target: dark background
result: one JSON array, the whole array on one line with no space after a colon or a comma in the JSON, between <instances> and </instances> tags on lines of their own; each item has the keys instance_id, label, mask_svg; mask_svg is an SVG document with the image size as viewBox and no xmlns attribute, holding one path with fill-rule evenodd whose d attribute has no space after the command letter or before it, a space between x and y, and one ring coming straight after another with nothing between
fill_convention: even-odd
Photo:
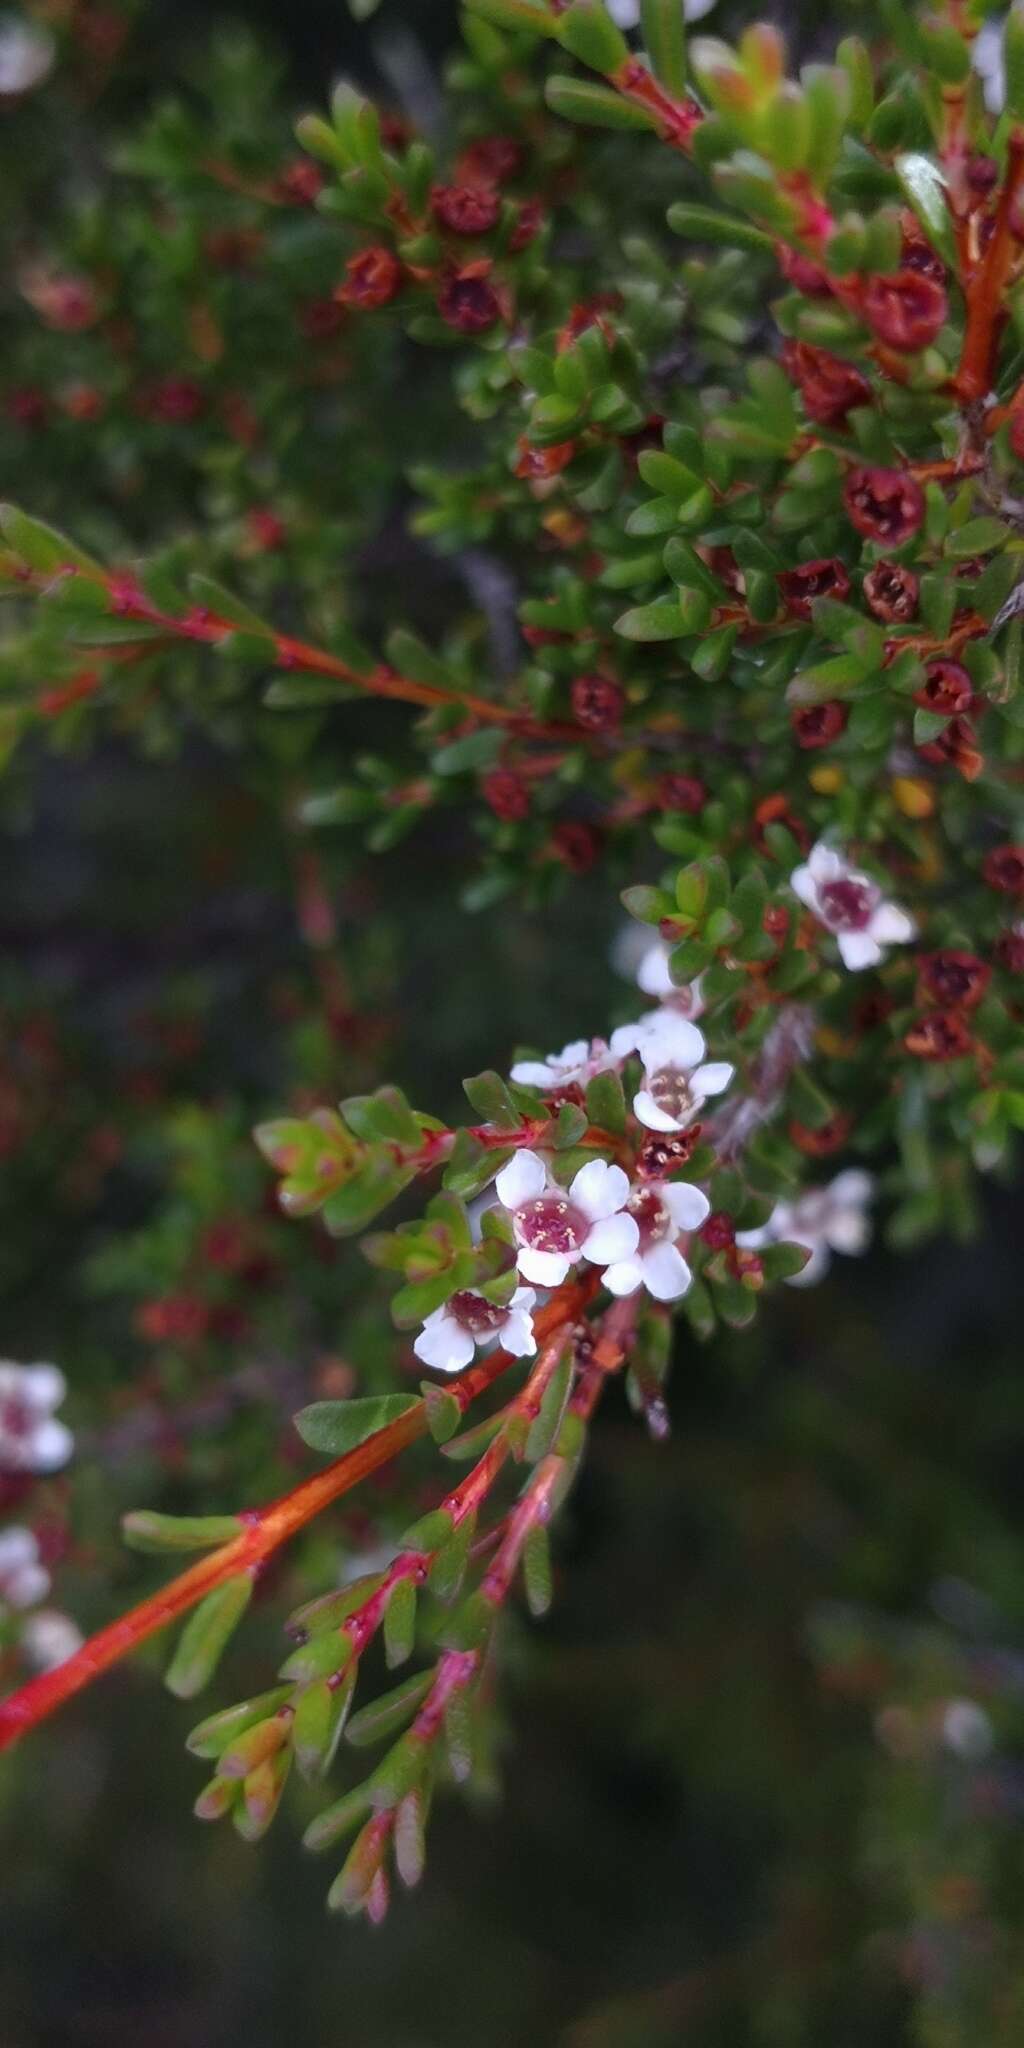
<instances>
[{"instance_id":1,"label":"dark background","mask_svg":"<svg viewBox=\"0 0 1024 2048\"><path fill-rule=\"evenodd\" d=\"M1024 1610L1024 1535L1020 1512L1019 1203L994 1199L978 1244L844 1267L823 1290L776 1299L755 1332L701 1349L685 1339L674 1367L671 1442L654 1447L618 1400L610 1403L561 1539L556 1609L541 1628L513 1627L505 1675L504 1794L492 1811L440 1804L425 1884L378 1933L324 1917L325 1868L300 1854L301 1789L259 1852L188 1819L198 1777L180 1742L194 1715L167 1699L150 1668L121 1669L34 1740L0 1776L4 1885L0 1930L0 2042L8 2048L273 2048L290 2038L303 2048L453 2048L534 2041L564 2048L864 2048L970 2048L1011 2041L1020 1928L1018 1659ZM401 936L389 994L396 1025L387 1071L442 1113L455 1075L501 1061L513 1038L554 1043L599 1027L624 994L606 959L614 928L602 890L582 886L537 929L507 912L473 923L455 910L460 850L444 837L381 864L378 904ZM51 767L32 826L6 840L5 941L45 981L62 950L89 945L89 891L106 877L118 939L95 966L88 997L101 1009L127 983L161 978L147 913L173 869L184 907L202 867L174 777L114 751L86 770ZM248 6L246 24L266 23L286 52L296 104L316 101L340 66L387 76L384 39L412 31L433 52L445 47L455 9L411 0L355 30L340 3L288 7ZM894 1759L872 1733L878 1710L908 1700L933 1717L950 1694L986 1701L999 1744L981 1782L933 1747L914 1763ZM220 963L207 1003L229 1049L252 1007L234 898L211 896L199 921L183 907L175 965ZM202 40L208 7L149 5L142 19L159 47ZM289 953L272 874L255 885L261 966ZM48 1341L46 1302L18 1301L19 1339ZM235 1673L261 1684L273 1616ZM854 1667L820 1648L828 1618L855 1643ZM112 784L125 838L96 832ZM211 764L191 764L190 805L201 814ZM45 1243L36 1281L61 1253ZM114 879L126 843L134 868Z\"/></svg>"}]
</instances>

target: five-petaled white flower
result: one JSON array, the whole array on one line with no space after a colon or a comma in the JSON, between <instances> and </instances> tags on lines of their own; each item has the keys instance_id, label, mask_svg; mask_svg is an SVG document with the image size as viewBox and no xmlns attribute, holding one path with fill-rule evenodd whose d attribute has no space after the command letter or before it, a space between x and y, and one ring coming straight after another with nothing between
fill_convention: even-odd
<instances>
[{"instance_id":1,"label":"five-petaled white flower","mask_svg":"<svg viewBox=\"0 0 1024 2048\"><path fill-rule=\"evenodd\" d=\"M578 1085L585 1086L590 1079L614 1065L615 1061L606 1042L600 1039L574 1041L541 1061L526 1060L515 1063L510 1070L510 1080L525 1086L533 1086L552 1092Z\"/></svg>"},{"instance_id":2,"label":"five-petaled white flower","mask_svg":"<svg viewBox=\"0 0 1024 2048\"><path fill-rule=\"evenodd\" d=\"M536 1297L533 1287L518 1287L505 1307L494 1304L470 1290L459 1291L427 1318L413 1348L417 1357L430 1368L449 1373L459 1372L471 1363L476 1347L498 1345L514 1357L532 1356L537 1349L531 1312Z\"/></svg>"},{"instance_id":3,"label":"five-petaled white flower","mask_svg":"<svg viewBox=\"0 0 1024 2048\"><path fill-rule=\"evenodd\" d=\"M689 1020L667 1006L613 1032L612 1049L621 1057L636 1050L644 1066L645 1085L633 1098L633 1113L646 1128L663 1132L679 1131L698 1121L705 1099L722 1092L733 1078L734 1068L726 1062L705 1062L705 1040L699 1029Z\"/></svg>"},{"instance_id":4,"label":"five-petaled white flower","mask_svg":"<svg viewBox=\"0 0 1024 2048\"><path fill-rule=\"evenodd\" d=\"M582 1166L567 1191L551 1179L542 1157L531 1151L522 1149L500 1170L495 1183L498 1198L510 1214L518 1249L517 1265L526 1280L542 1287L561 1286L573 1264L582 1258L603 1267L631 1256L639 1243L639 1230L635 1219L624 1211L631 1189L623 1169L599 1159Z\"/></svg>"},{"instance_id":5,"label":"five-petaled white flower","mask_svg":"<svg viewBox=\"0 0 1024 2048\"><path fill-rule=\"evenodd\" d=\"M53 1413L65 1397L66 1383L63 1374L51 1363L39 1363L25 1366L9 1361L0 1361L0 1470L43 1474L55 1471L65 1464L73 1451L73 1434Z\"/></svg>"},{"instance_id":6,"label":"five-petaled white flower","mask_svg":"<svg viewBox=\"0 0 1024 2048\"><path fill-rule=\"evenodd\" d=\"M40 1609L28 1616L21 1630L20 1647L27 1661L37 1670L43 1672L51 1670L66 1662L82 1645L84 1638L76 1623L64 1613L51 1609Z\"/></svg>"},{"instance_id":7,"label":"five-petaled white flower","mask_svg":"<svg viewBox=\"0 0 1024 2048\"><path fill-rule=\"evenodd\" d=\"M692 1272L675 1242L681 1232L699 1228L709 1213L710 1203L702 1191L688 1182L643 1183L632 1190L627 1208L638 1224L639 1240L635 1253L609 1266L603 1277L605 1286L616 1296L632 1295L642 1285L656 1300L669 1301L681 1298L691 1286Z\"/></svg>"},{"instance_id":8,"label":"five-petaled white flower","mask_svg":"<svg viewBox=\"0 0 1024 2048\"><path fill-rule=\"evenodd\" d=\"M45 1597L51 1587L50 1574L41 1561L38 1540L31 1530L18 1526L11 1526L0 1532L0 1604L17 1610L29 1607Z\"/></svg>"},{"instance_id":9,"label":"five-petaled white flower","mask_svg":"<svg viewBox=\"0 0 1024 2048\"><path fill-rule=\"evenodd\" d=\"M790 1277L789 1284L800 1286L814 1284L824 1276L834 1251L851 1256L864 1252L870 1237L870 1225L866 1210L873 1193L872 1176L860 1169L853 1168L843 1171L825 1186L809 1189L795 1199L777 1204L766 1224L758 1229L737 1234L737 1243L744 1248L758 1249L770 1243L785 1242L806 1246L812 1255L800 1272Z\"/></svg>"},{"instance_id":10,"label":"five-petaled white flower","mask_svg":"<svg viewBox=\"0 0 1024 2048\"><path fill-rule=\"evenodd\" d=\"M789 885L829 932L835 935L845 967L854 971L877 965L889 945L908 943L917 934L914 920L902 909L884 898L881 887L869 876L853 868L840 852L819 841L805 862L793 872Z\"/></svg>"}]
</instances>

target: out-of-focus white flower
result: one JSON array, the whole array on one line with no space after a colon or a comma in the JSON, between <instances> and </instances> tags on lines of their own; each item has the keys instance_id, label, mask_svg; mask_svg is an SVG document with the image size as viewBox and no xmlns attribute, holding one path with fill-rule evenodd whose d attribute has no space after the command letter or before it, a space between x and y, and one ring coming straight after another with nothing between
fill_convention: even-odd
<instances>
[{"instance_id":1,"label":"out-of-focus white flower","mask_svg":"<svg viewBox=\"0 0 1024 2048\"><path fill-rule=\"evenodd\" d=\"M640 1240L635 1219L624 1212L631 1186L622 1168L595 1159L579 1170L567 1191L552 1180L541 1156L522 1149L501 1170L494 1182L498 1198L509 1212L518 1246L518 1268L527 1281L546 1287L561 1286L571 1267L582 1258L602 1267L631 1256Z\"/></svg>"},{"instance_id":2,"label":"out-of-focus white flower","mask_svg":"<svg viewBox=\"0 0 1024 2048\"><path fill-rule=\"evenodd\" d=\"M953 1699L946 1704L942 1719L942 1737L946 1746L966 1762L978 1762L989 1755L994 1745L994 1731L988 1714L974 1702L966 1699Z\"/></svg>"},{"instance_id":3,"label":"out-of-focus white flower","mask_svg":"<svg viewBox=\"0 0 1024 2048\"><path fill-rule=\"evenodd\" d=\"M700 1189L686 1182L646 1183L633 1190L626 1208L636 1221L640 1238L635 1253L607 1267L603 1284L616 1296L632 1295L642 1285L656 1300L669 1301L681 1298L691 1286L692 1274L675 1241L682 1232L699 1228L709 1214L710 1202Z\"/></svg>"},{"instance_id":4,"label":"out-of-focus white flower","mask_svg":"<svg viewBox=\"0 0 1024 2048\"><path fill-rule=\"evenodd\" d=\"M444 1305L427 1317L413 1347L416 1356L427 1366L446 1373L458 1373L471 1363L477 1346L490 1348L497 1344L514 1357L532 1356L537 1349L531 1311L536 1298L532 1287L518 1287L504 1308L487 1301L483 1296L467 1290L457 1292Z\"/></svg>"},{"instance_id":5,"label":"out-of-focus white flower","mask_svg":"<svg viewBox=\"0 0 1024 2048\"><path fill-rule=\"evenodd\" d=\"M53 66L56 50L54 38L42 27L20 15L4 14L0 19L0 97L14 97L32 90L44 81Z\"/></svg>"},{"instance_id":6,"label":"out-of-focus white flower","mask_svg":"<svg viewBox=\"0 0 1024 2048\"><path fill-rule=\"evenodd\" d=\"M913 919L901 908L885 899L880 887L871 877L853 868L839 852L820 841L789 879L795 894L835 937L845 966L855 971L879 964L888 945L908 943L917 931Z\"/></svg>"},{"instance_id":7,"label":"out-of-focus white flower","mask_svg":"<svg viewBox=\"0 0 1024 2048\"><path fill-rule=\"evenodd\" d=\"M590 1079L614 1065L615 1061L606 1042L602 1039L573 1041L541 1062L528 1060L517 1062L510 1070L510 1080L525 1086L533 1086L552 1092L576 1085L585 1086Z\"/></svg>"},{"instance_id":8,"label":"out-of-focus white flower","mask_svg":"<svg viewBox=\"0 0 1024 2048\"><path fill-rule=\"evenodd\" d=\"M699 978L687 986L678 986L673 980L669 971L670 947L660 940L647 948L637 968L636 979L642 992L653 997L682 1016L694 1021L702 1014L704 1004Z\"/></svg>"},{"instance_id":9,"label":"out-of-focus white flower","mask_svg":"<svg viewBox=\"0 0 1024 2048\"><path fill-rule=\"evenodd\" d=\"M737 1245L754 1250L771 1243L786 1242L806 1246L812 1255L800 1273L788 1277L789 1285L804 1286L816 1283L826 1272L833 1252L856 1256L864 1251L870 1238L870 1224L866 1211L873 1194L872 1176L860 1169L846 1169L824 1187L810 1189L792 1201L778 1203L767 1223L758 1229L737 1234Z\"/></svg>"},{"instance_id":10,"label":"out-of-focus white flower","mask_svg":"<svg viewBox=\"0 0 1024 2048\"><path fill-rule=\"evenodd\" d=\"M73 1434L53 1413L67 1393L64 1376L54 1364L40 1363L25 1366L0 1360L0 1470L43 1474L55 1471L67 1462L73 1450Z\"/></svg>"},{"instance_id":11,"label":"out-of-focus white flower","mask_svg":"<svg viewBox=\"0 0 1024 2048\"><path fill-rule=\"evenodd\" d=\"M38 1671L49 1671L66 1662L81 1646L84 1639L80 1630L70 1617L56 1610L40 1609L27 1617L21 1631L20 1647L27 1661Z\"/></svg>"},{"instance_id":12,"label":"out-of-focus white flower","mask_svg":"<svg viewBox=\"0 0 1024 2048\"><path fill-rule=\"evenodd\" d=\"M0 1604L17 1610L31 1606L46 1596L51 1586L50 1574L41 1562L38 1540L31 1530L18 1526L12 1526L0 1531Z\"/></svg>"},{"instance_id":13,"label":"out-of-focus white flower","mask_svg":"<svg viewBox=\"0 0 1024 2048\"><path fill-rule=\"evenodd\" d=\"M633 1051L638 1052L645 1070L645 1085L633 1098L633 1112L646 1128L664 1132L683 1130L698 1119L705 1100L723 1091L733 1078L734 1068L728 1063L705 1063L705 1039L694 1023L667 1006L613 1032L611 1049L621 1058Z\"/></svg>"},{"instance_id":14,"label":"out-of-focus white flower","mask_svg":"<svg viewBox=\"0 0 1024 2048\"><path fill-rule=\"evenodd\" d=\"M985 104L990 113L1001 114L1005 103L1004 17L989 19L983 24L973 42L972 59L974 67L981 80Z\"/></svg>"},{"instance_id":15,"label":"out-of-focus white flower","mask_svg":"<svg viewBox=\"0 0 1024 2048\"><path fill-rule=\"evenodd\" d=\"M622 29L629 29L638 25L640 18L640 0L605 0L608 11L615 23ZM715 0L681 0L681 11L686 22L702 19L715 4Z\"/></svg>"}]
</instances>

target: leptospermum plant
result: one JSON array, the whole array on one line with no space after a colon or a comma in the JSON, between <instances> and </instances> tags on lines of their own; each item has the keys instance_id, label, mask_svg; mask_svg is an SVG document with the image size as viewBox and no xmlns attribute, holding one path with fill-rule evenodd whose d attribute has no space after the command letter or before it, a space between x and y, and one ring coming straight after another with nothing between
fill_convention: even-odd
<instances>
[{"instance_id":1,"label":"leptospermum plant","mask_svg":"<svg viewBox=\"0 0 1024 2048\"><path fill-rule=\"evenodd\" d=\"M792 79L778 31L755 24L736 46L686 32L679 0L608 10L593 0L470 0L450 148L398 131L347 85L298 131L324 186L311 195L337 237L332 302L349 333L406 334L416 366L441 349L477 452L456 470L417 468L417 532L451 554L484 544L509 567L513 609L431 647L399 623L380 652L339 619L321 642L267 620L250 595L183 578L179 555L107 564L22 510L5 512L2 567L22 616L13 666L70 682L88 660L91 717L146 675L157 693L212 657L263 677L270 706L318 718L300 813L311 828L365 823L373 845L391 844L442 803L469 806L478 841L464 896L478 910L517 892L536 905L596 863L637 876L623 900L648 937L639 972L648 1010L598 1037L521 1056L465 1083L474 1121L454 1127L414 1110L397 1087L267 1123L256 1135L288 1217L320 1216L396 1280L393 1317L429 1374L420 1393L314 1404L295 1418L302 1439L331 1461L271 1505L188 1520L138 1512L125 1527L137 1547L203 1553L178 1579L0 1704L0 1741L11 1743L143 1639L188 1614L167 1681L184 1698L206 1685L269 1557L363 1478L423 1436L468 1468L401 1537L391 1561L297 1610L276 1684L201 1721L188 1744L212 1771L196 1811L257 1838L271 1821L291 1766L322 1779L340 1745L386 1744L383 1759L314 1820L306 1839L325 1850L354 1837L329 1899L346 1911L385 1914L392 1872L416 1882L434 1790L473 1775L501 1655L503 1613L521 1583L536 1615L551 1599L549 1529L572 1484L603 1389L619 1375L655 1439L668 1427L663 1385L677 1319L698 1337L750 1322L766 1286L809 1279L865 1244L876 1194L894 1245L972 1225L980 1174L1009 1171L1024 1111L1020 978L1024 962L1024 583L1024 13L1006 19L1004 110L987 112L971 56L984 5L891 10L879 51L852 37ZM355 694L414 709L407 751L328 780ZM380 1699L365 1699L359 1666L379 1634L389 1667L416 1666ZM11 697L12 738L39 720L26 688ZM379 1222L401 1196L405 1221Z\"/></svg>"}]
</instances>

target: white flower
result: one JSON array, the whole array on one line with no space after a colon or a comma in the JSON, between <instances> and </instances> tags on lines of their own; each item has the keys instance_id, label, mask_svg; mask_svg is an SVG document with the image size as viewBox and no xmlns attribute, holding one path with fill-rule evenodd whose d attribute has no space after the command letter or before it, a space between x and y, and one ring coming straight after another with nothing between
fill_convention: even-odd
<instances>
[{"instance_id":1,"label":"white flower","mask_svg":"<svg viewBox=\"0 0 1024 2048\"><path fill-rule=\"evenodd\" d=\"M73 1450L73 1434L53 1413L65 1397L66 1385L63 1374L53 1364L41 1363L23 1366L10 1361L0 1361L0 1470L43 1474L55 1471L67 1462Z\"/></svg>"},{"instance_id":2,"label":"white flower","mask_svg":"<svg viewBox=\"0 0 1024 2048\"><path fill-rule=\"evenodd\" d=\"M852 1256L864 1252L870 1237L870 1223L865 1211L874 1191L871 1175L856 1168L845 1170L826 1186L810 1189L791 1202L784 1201L777 1204L766 1224L759 1229L737 1234L737 1244L754 1250L775 1242L797 1243L808 1248L812 1255L800 1273L789 1277L789 1285L804 1286L816 1283L826 1273L833 1251Z\"/></svg>"},{"instance_id":3,"label":"white flower","mask_svg":"<svg viewBox=\"0 0 1024 2048\"><path fill-rule=\"evenodd\" d=\"M1004 19L989 19L983 24L974 40L972 51L973 65L982 82L985 105L990 113L998 114L1002 112L1005 102Z\"/></svg>"},{"instance_id":4,"label":"white flower","mask_svg":"<svg viewBox=\"0 0 1024 2048\"><path fill-rule=\"evenodd\" d=\"M947 1703L942 1718L942 1739L947 1747L967 1762L977 1763L984 1759L994 1747L994 1731L989 1715L974 1702L966 1699L953 1699Z\"/></svg>"},{"instance_id":5,"label":"white flower","mask_svg":"<svg viewBox=\"0 0 1024 2048\"><path fill-rule=\"evenodd\" d=\"M605 0L608 12L617 26L623 29L630 29L638 25L640 18L640 0ZM681 11L687 22L702 19L715 4L715 0L681 0Z\"/></svg>"},{"instance_id":6,"label":"white flower","mask_svg":"<svg viewBox=\"0 0 1024 2048\"><path fill-rule=\"evenodd\" d=\"M602 1267L631 1256L639 1241L639 1229L633 1217L623 1212L631 1190L624 1170L601 1160L592 1160L577 1173L567 1191L550 1178L543 1160L533 1151L519 1150L495 1178L496 1193L510 1214L519 1250L517 1264L526 1280L542 1287L561 1286L573 1264L583 1258Z\"/></svg>"},{"instance_id":7,"label":"white flower","mask_svg":"<svg viewBox=\"0 0 1024 2048\"><path fill-rule=\"evenodd\" d=\"M21 1632L20 1646L28 1662L40 1671L49 1671L66 1662L81 1646L84 1639L78 1627L70 1617L56 1610L43 1609L35 1612L26 1619Z\"/></svg>"},{"instance_id":8,"label":"white flower","mask_svg":"<svg viewBox=\"0 0 1024 2048\"><path fill-rule=\"evenodd\" d=\"M0 1531L0 1603L15 1609L25 1608L44 1598L50 1589L50 1574L41 1562L37 1538L31 1530L18 1526L12 1526Z\"/></svg>"},{"instance_id":9,"label":"white flower","mask_svg":"<svg viewBox=\"0 0 1024 2048\"><path fill-rule=\"evenodd\" d=\"M854 971L879 964L888 945L907 943L916 936L916 924L904 910L884 899L881 888L873 879L852 867L840 853L819 841L805 862L794 871L789 882L796 895L836 938L845 967Z\"/></svg>"},{"instance_id":10,"label":"white flower","mask_svg":"<svg viewBox=\"0 0 1024 2048\"><path fill-rule=\"evenodd\" d=\"M639 1053L645 1072L645 1085L633 1099L633 1112L645 1127L662 1132L678 1131L696 1122L706 1099L723 1091L733 1078L734 1068L728 1063L705 1063L705 1039L694 1023L666 1006L613 1033L612 1048L620 1058L633 1050Z\"/></svg>"},{"instance_id":11,"label":"white flower","mask_svg":"<svg viewBox=\"0 0 1024 2048\"><path fill-rule=\"evenodd\" d=\"M39 25L22 18L6 15L0 18L0 97L12 97L33 89L44 80L52 68L56 53L56 45L52 36Z\"/></svg>"},{"instance_id":12,"label":"white flower","mask_svg":"<svg viewBox=\"0 0 1024 2048\"><path fill-rule=\"evenodd\" d=\"M669 1301L681 1298L691 1286L692 1274L675 1241L682 1232L699 1228L710 1212L710 1202L700 1189L686 1182L640 1184L631 1195L627 1209L639 1226L639 1243L633 1255L609 1266L604 1275L604 1284L614 1295L629 1295L642 1286L657 1300Z\"/></svg>"},{"instance_id":13,"label":"white flower","mask_svg":"<svg viewBox=\"0 0 1024 2048\"><path fill-rule=\"evenodd\" d=\"M471 1363L477 1345L499 1346L515 1357L532 1356L537 1349L531 1311L536 1298L533 1287L518 1287L504 1308L489 1302L482 1296L467 1290L457 1292L440 1308L427 1317L413 1348L417 1357L430 1368L449 1373L459 1372Z\"/></svg>"},{"instance_id":14,"label":"white flower","mask_svg":"<svg viewBox=\"0 0 1024 2048\"><path fill-rule=\"evenodd\" d=\"M544 1061L519 1061L510 1069L510 1077L513 1082L544 1089L549 1092L565 1089L576 1084L583 1086L595 1075L608 1069L615 1062L605 1041L596 1039L569 1042L559 1053L550 1054Z\"/></svg>"}]
</instances>

